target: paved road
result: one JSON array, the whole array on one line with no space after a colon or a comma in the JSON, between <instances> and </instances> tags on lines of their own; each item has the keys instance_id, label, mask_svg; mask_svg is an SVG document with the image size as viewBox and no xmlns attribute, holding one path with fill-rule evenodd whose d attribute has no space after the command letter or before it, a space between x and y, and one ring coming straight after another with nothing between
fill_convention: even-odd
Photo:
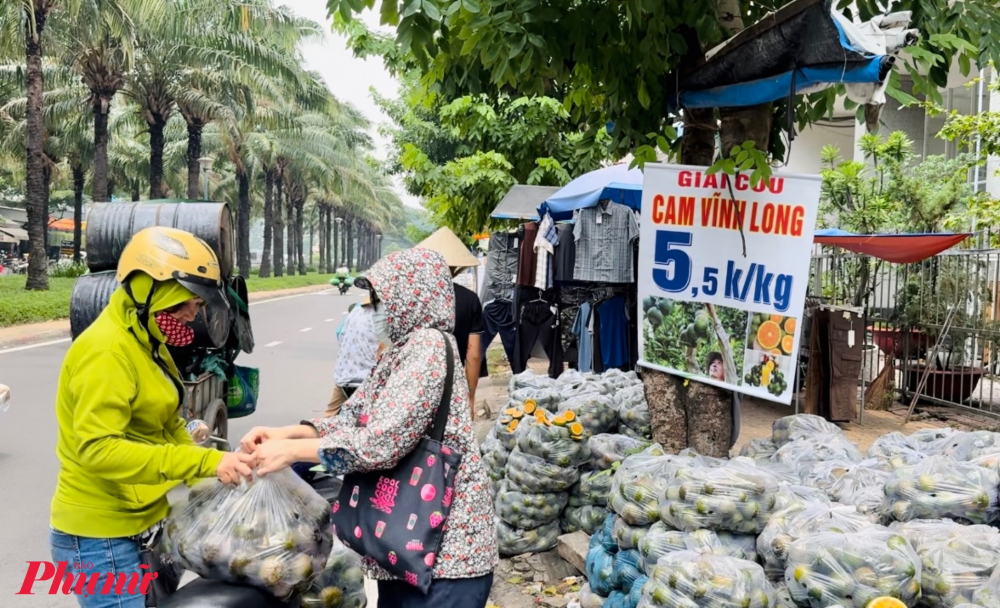
<instances>
[{"instance_id":1,"label":"paved road","mask_svg":"<svg viewBox=\"0 0 1000 608\"><path fill-rule=\"evenodd\" d=\"M47 541L49 506L58 468L54 447L56 438L54 400L60 365L69 343L63 342L34 348L0 351L0 381L11 386L13 401L10 411L0 415L0 608L71 608L77 605L73 598L42 595L17 596L26 568L26 560L50 560ZM238 362L261 369L261 403L253 416L230 422L230 437L237 439L253 425L280 425L293 423L323 410L332 391L332 370L337 351L334 333L350 303L360 301L360 294L339 295L327 291L252 304L252 317L257 347L252 355L244 355Z\"/></svg>"}]
</instances>

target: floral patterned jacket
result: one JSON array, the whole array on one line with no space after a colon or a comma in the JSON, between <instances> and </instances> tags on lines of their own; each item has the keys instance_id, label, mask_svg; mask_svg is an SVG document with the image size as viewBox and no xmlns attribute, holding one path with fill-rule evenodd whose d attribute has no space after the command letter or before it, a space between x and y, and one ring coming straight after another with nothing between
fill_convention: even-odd
<instances>
[{"instance_id":1,"label":"floral patterned jacket","mask_svg":"<svg viewBox=\"0 0 1000 608\"><path fill-rule=\"evenodd\" d=\"M454 292L448 268L441 254L422 249L411 249L390 254L374 265L367 275L379 299L378 306L386 306L389 336L393 344L382 353L372 373L347 402L338 417L311 421L321 434L320 458L326 467L337 474L391 469L429 433L434 414L442 396L447 372L445 335L458 350L451 333L455 317ZM453 579L478 577L491 573L499 561L493 508L487 474L476 444L468 400L468 386L460 365L456 365L450 412L443 443L464 455L456 480L454 500L435 565L433 578ZM366 558L365 571L372 579L387 580L393 577Z\"/></svg>"}]
</instances>

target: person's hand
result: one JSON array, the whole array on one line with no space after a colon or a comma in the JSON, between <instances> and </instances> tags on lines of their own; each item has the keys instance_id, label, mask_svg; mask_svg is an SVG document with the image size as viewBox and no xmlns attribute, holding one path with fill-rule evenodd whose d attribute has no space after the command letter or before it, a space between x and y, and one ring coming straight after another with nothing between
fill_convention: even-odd
<instances>
[{"instance_id":1,"label":"person's hand","mask_svg":"<svg viewBox=\"0 0 1000 608\"><path fill-rule=\"evenodd\" d=\"M239 483L241 476L249 481L252 480L252 467L255 461L254 455L237 452L226 452L217 468L216 474L219 481L228 484L235 484Z\"/></svg>"},{"instance_id":2,"label":"person's hand","mask_svg":"<svg viewBox=\"0 0 1000 608\"><path fill-rule=\"evenodd\" d=\"M280 428L266 427L261 426L253 427L241 440L240 445L240 449L247 454L253 454L258 447L260 445L267 441L282 439L284 438Z\"/></svg>"},{"instance_id":3,"label":"person's hand","mask_svg":"<svg viewBox=\"0 0 1000 608\"><path fill-rule=\"evenodd\" d=\"M290 466L299 460L296 455L301 440L273 439L257 446L254 455L258 475L262 477L269 473L281 470Z\"/></svg>"}]
</instances>

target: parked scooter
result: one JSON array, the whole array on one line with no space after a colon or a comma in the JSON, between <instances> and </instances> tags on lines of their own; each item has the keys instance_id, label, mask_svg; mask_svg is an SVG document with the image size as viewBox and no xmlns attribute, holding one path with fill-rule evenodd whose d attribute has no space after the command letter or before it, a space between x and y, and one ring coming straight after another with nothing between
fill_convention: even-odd
<instances>
[{"instance_id":1,"label":"parked scooter","mask_svg":"<svg viewBox=\"0 0 1000 608\"><path fill-rule=\"evenodd\" d=\"M158 602L158 608L300 608L300 603L296 596L282 601L257 587L201 578L197 578L179 589L171 596ZM331 504L336 500L343 481L337 477L324 473L318 473L306 482ZM188 423L188 429L195 443L205 446L211 442L218 442L220 438L212 437L208 425L203 421L195 420Z\"/></svg>"}]
</instances>

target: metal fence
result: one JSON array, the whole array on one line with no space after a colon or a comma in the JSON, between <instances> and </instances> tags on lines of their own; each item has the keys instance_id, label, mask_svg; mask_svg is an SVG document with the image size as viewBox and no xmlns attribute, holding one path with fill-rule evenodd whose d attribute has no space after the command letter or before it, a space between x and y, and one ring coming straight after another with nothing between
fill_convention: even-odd
<instances>
[{"instance_id":1,"label":"metal fence","mask_svg":"<svg viewBox=\"0 0 1000 608\"><path fill-rule=\"evenodd\" d=\"M863 384L871 383L891 358L895 368L894 386L906 404L912 399L927 365L930 369L925 388L919 392L921 401L964 408L1000 418L1000 249L992 248L990 236L968 239L963 245L918 263L894 264L836 249L818 247L812 259L809 296L829 304L863 307L866 312L866 335L862 375ZM951 328L943 332L948 313L953 308Z\"/></svg>"}]
</instances>

